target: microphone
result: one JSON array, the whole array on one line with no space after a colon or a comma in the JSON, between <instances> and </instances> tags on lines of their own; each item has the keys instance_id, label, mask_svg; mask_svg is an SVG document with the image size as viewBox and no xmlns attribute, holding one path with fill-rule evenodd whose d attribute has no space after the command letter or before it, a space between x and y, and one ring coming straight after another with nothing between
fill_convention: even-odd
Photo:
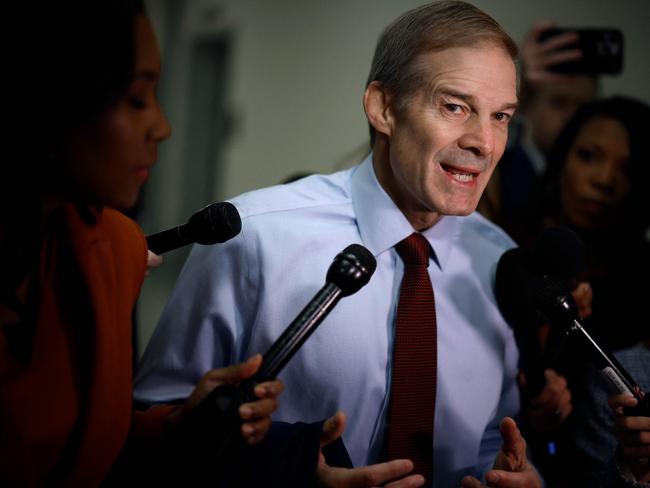
<instances>
[{"instance_id":1,"label":"microphone","mask_svg":"<svg viewBox=\"0 0 650 488\"><path fill-rule=\"evenodd\" d=\"M542 276L548 276L560 282L569 289L573 289L577 284L577 277L584 270L586 258L586 249L584 243L578 234L566 227L559 226L547 228L542 231L534 245L530 261L533 271Z\"/></svg>"},{"instance_id":2,"label":"microphone","mask_svg":"<svg viewBox=\"0 0 650 488\"><path fill-rule=\"evenodd\" d=\"M576 304L573 298L561 284L551 279L543 279L540 286L535 293L535 303L539 310L550 319L552 323L562 327L571 335L577 338L591 357L591 361L615 392L632 394L639 403L634 407L626 409L626 415L633 415L650 416L650 398L609 351L602 347L592 338L583 325L579 317Z\"/></svg>"},{"instance_id":3,"label":"microphone","mask_svg":"<svg viewBox=\"0 0 650 488\"><path fill-rule=\"evenodd\" d=\"M325 284L263 356L263 362L256 376L258 382L265 381L276 377L284 366L338 302L343 297L351 295L367 284L376 268L376 262L374 256L364 247L358 244L351 244L336 256L327 273Z\"/></svg>"},{"instance_id":4,"label":"microphone","mask_svg":"<svg viewBox=\"0 0 650 488\"><path fill-rule=\"evenodd\" d=\"M573 288L577 283L577 277L584 267L586 253L584 244L577 234L565 227L552 227L544 230L530 250L519 248L513 248L502 255L497 265L495 287L495 294L501 313L513 329L516 341L521 352L521 368L526 373L527 383L527 391L532 398L543 389L546 381L544 375L545 363L551 353L542 354L536 329L547 321L538 312L535 302L535 293L542 285L543 277L549 277L562 283L568 288ZM557 331L551 329L547 350L552 350L562 345L551 344L566 339L556 337Z\"/></svg>"},{"instance_id":5,"label":"microphone","mask_svg":"<svg viewBox=\"0 0 650 488\"><path fill-rule=\"evenodd\" d=\"M618 385L617 390L635 392L637 399L645 397L634 409L625 412L649 412L648 399L632 379L611 355L597 345L588 334L580 322L577 306L568 290L574 287L584 266L586 253L584 245L578 235L566 228L560 227L545 230L529 252L517 247L508 251L501 257L497 266L495 293L500 310L513 329L516 341L521 351L521 367L527 377L527 393L532 397L536 397L545 385L544 371L553 342L566 342L570 337L578 347L584 341L592 351L593 362L600 365L602 373L612 382ZM527 440L539 467L545 470L550 480L559 474L558 453L563 451L570 452L571 439L568 431L552 429L546 432L536 433L531 432ZM551 321L551 325L545 355L541 351L537 335L537 326ZM556 309L561 305L565 308L565 312Z\"/></svg>"},{"instance_id":6,"label":"microphone","mask_svg":"<svg viewBox=\"0 0 650 488\"><path fill-rule=\"evenodd\" d=\"M194 411L193 422L197 431L205 440L208 450L218 456L234 456L234 452L243 447L243 440L238 432L241 422L238 412L240 404L255 400L254 388L258 383L275 378L286 364L342 298L353 294L367 284L376 268L376 260L370 251L358 244L352 244L336 255L327 272L325 284L270 347L263 357L262 365L255 375L237 385L225 385L215 388Z\"/></svg>"},{"instance_id":7,"label":"microphone","mask_svg":"<svg viewBox=\"0 0 650 488\"><path fill-rule=\"evenodd\" d=\"M538 338L538 327L543 324L533 304L533 299L531 283L539 279L529 268L526 262L527 257L521 248L513 248L502 255L497 265L495 288L495 294L500 311L513 330L516 342L520 351L520 368L526 375L526 387L530 398L535 397L543 388L546 382L544 375L544 360Z\"/></svg>"},{"instance_id":8,"label":"microphone","mask_svg":"<svg viewBox=\"0 0 650 488\"><path fill-rule=\"evenodd\" d=\"M235 206L228 202L211 204L194 213L186 223L176 227L154 234L146 236L148 249L158 255L192 243L197 243L207 245L224 242L238 235L241 230L241 219Z\"/></svg>"}]
</instances>

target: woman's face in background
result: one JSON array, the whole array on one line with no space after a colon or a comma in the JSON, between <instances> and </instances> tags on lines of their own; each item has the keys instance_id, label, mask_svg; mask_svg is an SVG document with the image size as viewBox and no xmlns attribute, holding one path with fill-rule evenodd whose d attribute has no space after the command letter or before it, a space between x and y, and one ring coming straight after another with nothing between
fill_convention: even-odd
<instances>
[{"instance_id":1,"label":"woman's face in background","mask_svg":"<svg viewBox=\"0 0 650 488\"><path fill-rule=\"evenodd\" d=\"M561 201L565 216L577 228L588 231L603 231L614 225L624 207L632 185L630 174L630 147L629 136L625 128L618 120L604 116L594 116L582 126L568 152L561 179Z\"/></svg>"},{"instance_id":2,"label":"woman's face in background","mask_svg":"<svg viewBox=\"0 0 650 488\"><path fill-rule=\"evenodd\" d=\"M133 207L136 202L139 192L157 158L157 144L170 136L170 126L160 107L156 93L160 72L160 56L156 38L150 22L145 15L137 15L135 21L135 44L134 77L125 94L90 123L80 128L73 133L64 150L64 158L69 166L67 167L74 184L73 192L91 201L123 210Z\"/></svg>"}]
</instances>

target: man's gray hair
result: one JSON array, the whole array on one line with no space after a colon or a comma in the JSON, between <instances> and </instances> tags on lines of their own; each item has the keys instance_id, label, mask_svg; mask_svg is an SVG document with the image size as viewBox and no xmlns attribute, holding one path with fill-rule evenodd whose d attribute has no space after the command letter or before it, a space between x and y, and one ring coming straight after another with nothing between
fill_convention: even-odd
<instances>
[{"instance_id":1,"label":"man's gray hair","mask_svg":"<svg viewBox=\"0 0 650 488\"><path fill-rule=\"evenodd\" d=\"M457 47L472 47L484 42L491 42L502 46L515 62L518 52L517 45L512 39L492 17L471 4L458 0L443 0L418 7L405 13L389 25L383 32L378 41L366 86L375 81L380 82L395 98L397 110L403 109L420 88L427 85L428 74L418 59L421 54ZM374 144L374 128L370 126L371 144Z\"/></svg>"}]
</instances>

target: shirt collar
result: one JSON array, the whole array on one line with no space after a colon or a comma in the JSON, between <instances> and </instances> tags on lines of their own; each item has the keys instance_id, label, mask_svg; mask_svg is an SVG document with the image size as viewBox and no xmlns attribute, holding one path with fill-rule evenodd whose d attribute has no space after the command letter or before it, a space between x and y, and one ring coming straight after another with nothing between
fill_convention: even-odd
<instances>
[{"instance_id":1,"label":"shirt collar","mask_svg":"<svg viewBox=\"0 0 650 488\"><path fill-rule=\"evenodd\" d=\"M372 153L370 153L351 176L351 196L359 230L364 245L376 256L392 248L415 231L410 223L381 186L376 177L372 162ZM437 223L427 230L421 232L429 242L434 252L434 260L440 268L444 268L449 259L458 221L457 217L443 216Z\"/></svg>"}]
</instances>

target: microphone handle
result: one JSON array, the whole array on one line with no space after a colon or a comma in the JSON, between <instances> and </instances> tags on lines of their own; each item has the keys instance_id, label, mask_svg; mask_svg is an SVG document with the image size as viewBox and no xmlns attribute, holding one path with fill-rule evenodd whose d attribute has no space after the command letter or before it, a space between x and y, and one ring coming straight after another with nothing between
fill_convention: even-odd
<instances>
[{"instance_id":1,"label":"microphone handle","mask_svg":"<svg viewBox=\"0 0 650 488\"><path fill-rule=\"evenodd\" d=\"M593 339L578 320L574 319L570 329L569 333L583 337L589 346L590 351L594 365L617 393L626 393L630 394L636 398L639 403L634 407L625 409L625 415L633 415L650 416L650 397L641 388L632 377L616 359L613 355L599 346Z\"/></svg>"},{"instance_id":2,"label":"microphone handle","mask_svg":"<svg viewBox=\"0 0 650 488\"><path fill-rule=\"evenodd\" d=\"M275 378L281 370L338 302L342 296L342 290L335 285L328 282L318 292L263 356L263 361L260 369L253 378L257 383Z\"/></svg>"},{"instance_id":3,"label":"microphone handle","mask_svg":"<svg viewBox=\"0 0 650 488\"><path fill-rule=\"evenodd\" d=\"M342 297L342 290L333 284L327 282L281 335L272 345L264 356L260 369L254 376L236 384L223 385L213 389L192 413L190 425L196 437L205 439L203 449L210 452L217 458L236 457L236 454L246 447L239 431L242 422L237 409L243 403L255 400L254 388L258 383L275 378L283 367L312 333Z\"/></svg>"},{"instance_id":4,"label":"microphone handle","mask_svg":"<svg viewBox=\"0 0 650 488\"><path fill-rule=\"evenodd\" d=\"M188 237L184 235L184 229L187 224L186 224L154 234L146 236L147 245L149 250L156 254L161 254L193 242Z\"/></svg>"}]
</instances>

